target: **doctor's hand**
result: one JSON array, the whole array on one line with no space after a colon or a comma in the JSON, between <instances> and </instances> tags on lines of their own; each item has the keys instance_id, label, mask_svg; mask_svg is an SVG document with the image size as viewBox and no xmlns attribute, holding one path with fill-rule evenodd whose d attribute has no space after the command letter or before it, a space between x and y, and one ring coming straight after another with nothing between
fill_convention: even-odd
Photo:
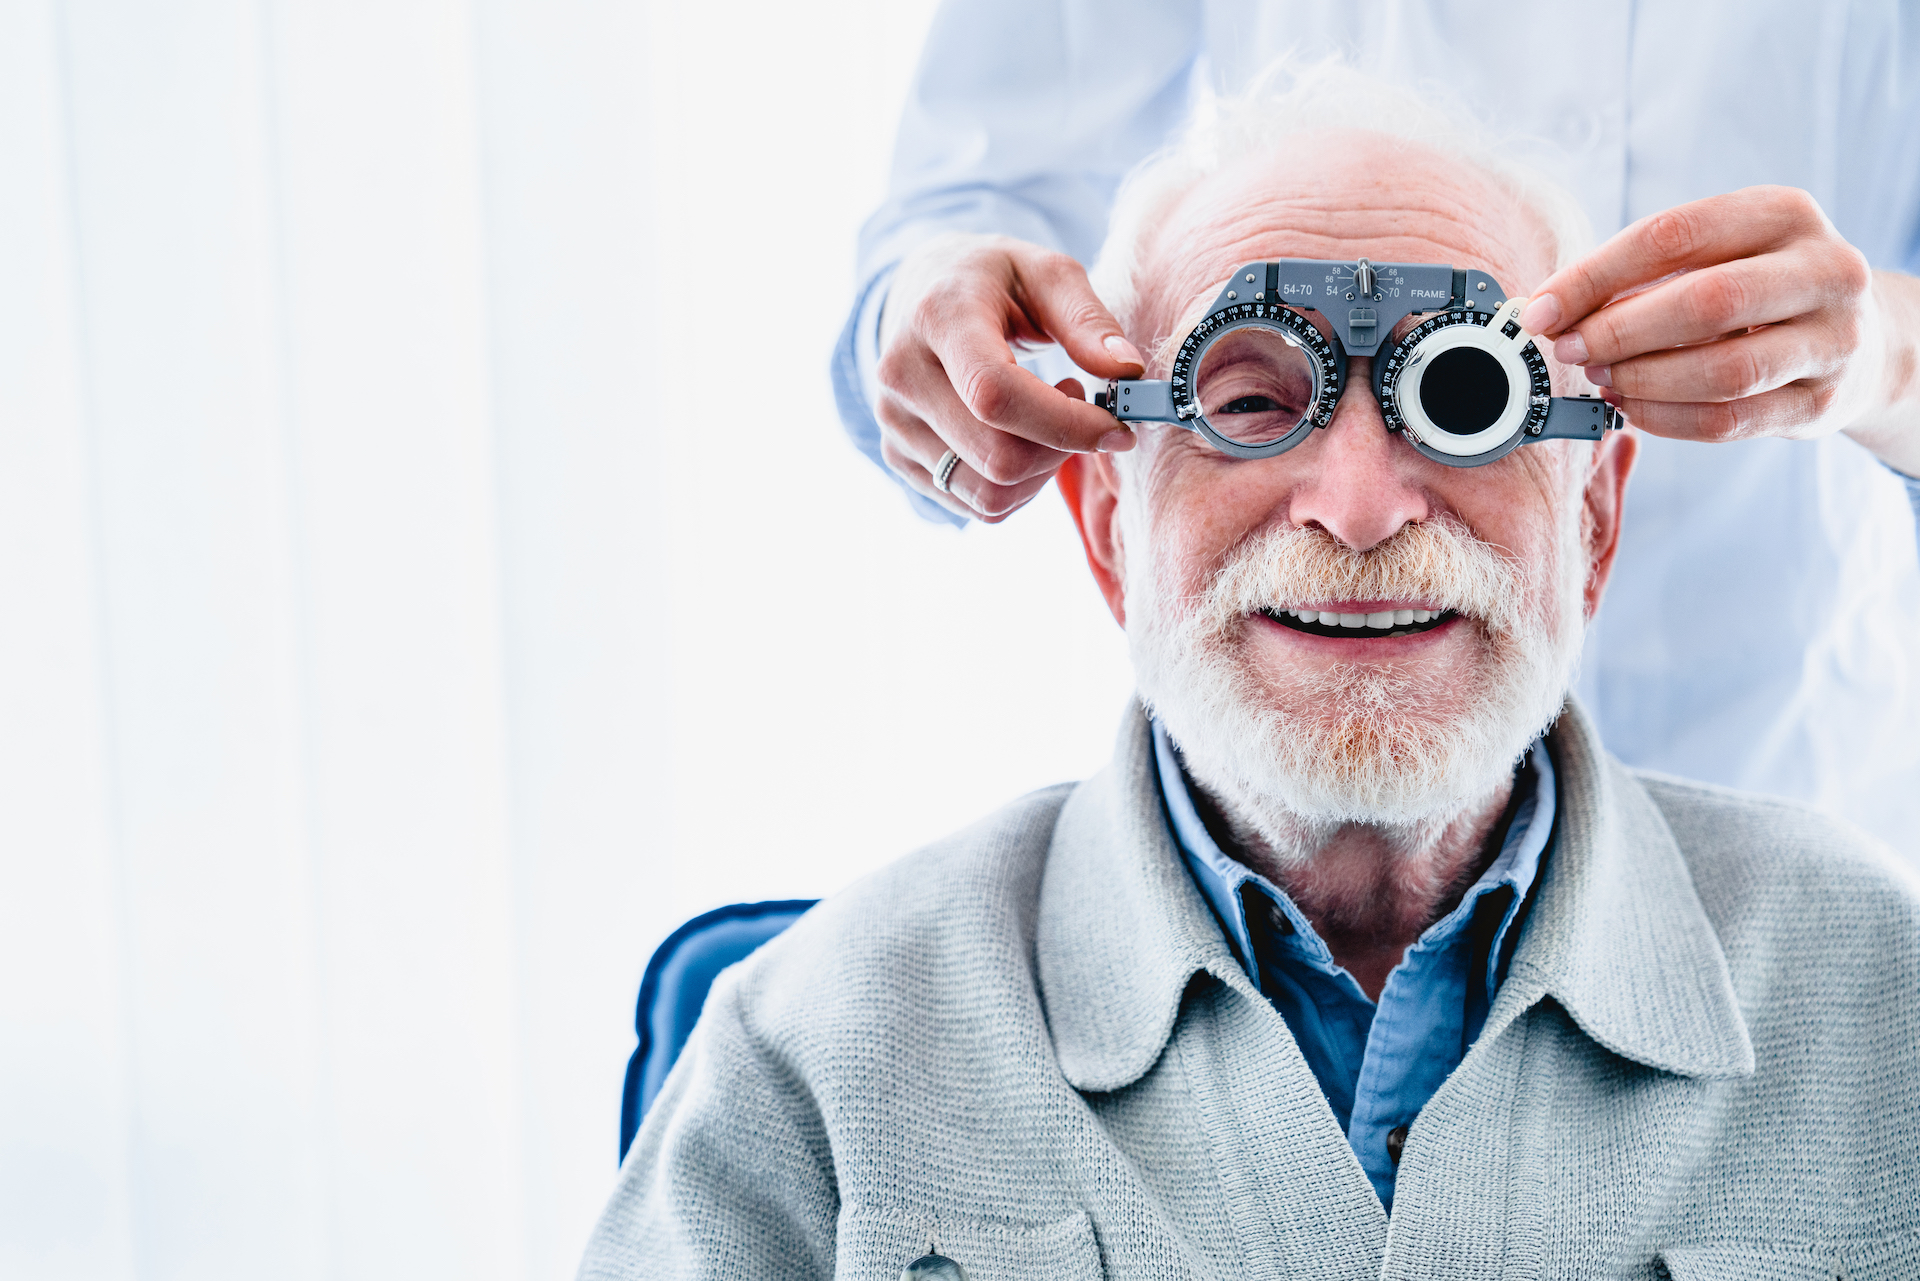
<instances>
[{"instance_id":1,"label":"doctor's hand","mask_svg":"<svg viewBox=\"0 0 1920 1281\"><path fill-rule=\"evenodd\" d=\"M1636 426L1657 435L1698 441L1727 441L1766 436L1810 438L1845 429L1899 470L1920 470L1920 280L1870 269L1863 255L1842 239L1810 194L1790 187L1755 187L1679 206L1633 223L1592 253L1544 281L1521 315L1522 326L1552 342L1556 359L1579 367Z\"/></svg>"},{"instance_id":2,"label":"doctor's hand","mask_svg":"<svg viewBox=\"0 0 1920 1281\"><path fill-rule=\"evenodd\" d=\"M1102 378L1138 377L1145 371L1142 357L1092 290L1083 267L1069 257L1009 237L951 233L930 241L902 260L889 284L881 322L878 415L884 461L914 488L959 514L996 523L1037 495L1069 453L1130 450L1135 440L1109 413L1088 403L1077 379L1051 386L1016 364L1013 344L1059 343L1079 367ZM936 491L933 474L949 447L959 456L945 494Z\"/></svg>"}]
</instances>

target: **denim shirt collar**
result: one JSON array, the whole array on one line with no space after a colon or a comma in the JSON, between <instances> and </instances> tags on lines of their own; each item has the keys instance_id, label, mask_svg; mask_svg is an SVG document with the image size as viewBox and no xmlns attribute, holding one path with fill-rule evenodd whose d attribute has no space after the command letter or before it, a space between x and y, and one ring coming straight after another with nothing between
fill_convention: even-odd
<instances>
[{"instance_id":1,"label":"denim shirt collar","mask_svg":"<svg viewBox=\"0 0 1920 1281\"><path fill-rule=\"evenodd\" d=\"M1201 820L1173 742L1160 722L1150 721L1160 786L1175 841L1243 968L1257 988L1261 986L1242 891L1251 884L1271 900L1293 928L1284 943L1299 962L1329 974L1346 976L1303 912L1281 888L1223 852ZM1494 933L1488 955L1487 998L1491 1002L1500 982L1503 959L1512 953L1510 936L1534 882L1555 823L1556 779L1552 760L1538 739L1524 756L1515 781L1520 794L1498 855L1452 911L1429 927L1414 944L1415 950L1444 947L1470 925L1481 899L1505 887L1513 891Z\"/></svg>"}]
</instances>

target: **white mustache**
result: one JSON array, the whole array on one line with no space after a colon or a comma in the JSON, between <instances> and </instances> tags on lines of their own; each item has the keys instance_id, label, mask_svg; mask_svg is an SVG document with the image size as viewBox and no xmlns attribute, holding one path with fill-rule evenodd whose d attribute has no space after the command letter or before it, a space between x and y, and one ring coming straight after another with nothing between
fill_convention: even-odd
<instances>
[{"instance_id":1,"label":"white mustache","mask_svg":"<svg viewBox=\"0 0 1920 1281\"><path fill-rule=\"evenodd\" d=\"M1226 635L1246 614L1266 609L1279 610L1343 600L1419 601L1427 607L1458 612L1481 622L1494 636L1511 635L1523 625L1522 614L1532 574L1530 567L1481 540L1456 519L1443 517L1405 526L1392 537L1363 552L1355 552L1318 527L1276 528L1241 543L1217 572L1192 622Z\"/></svg>"}]
</instances>

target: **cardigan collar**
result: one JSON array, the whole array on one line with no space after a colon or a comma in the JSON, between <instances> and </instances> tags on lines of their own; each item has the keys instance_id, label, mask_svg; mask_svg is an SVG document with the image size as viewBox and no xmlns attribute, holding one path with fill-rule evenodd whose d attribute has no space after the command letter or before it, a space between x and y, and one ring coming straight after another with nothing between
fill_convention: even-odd
<instances>
[{"instance_id":1,"label":"cardigan collar","mask_svg":"<svg viewBox=\"0 0 1920 1281\"><path fill-rule=\"evenodd\" d=\"M1754 1056L1718 940L1698 900L1682 853L1659 811L1631 774L1604 753L1586 716L1572 700L1547 738L1557 764L1560 792L1557 840L1508 975L1482 1034L1489 1038L1546 996L1562 1005L1588 1037L1625 1058L1687 1077L1716 1078L1751 1074ZM1058 1060L1069 1082L1084 1092L1112 1091L1134 1083L1155 1063L1169 1040L1187 987L1201 974L1257 997L1180 857L1164 818L1148 720L1136 702L1126 713L1112 764L1073 792L1056 825L1040 889L1035 941L1037 973Z\"/></svg>"}]
</instances>

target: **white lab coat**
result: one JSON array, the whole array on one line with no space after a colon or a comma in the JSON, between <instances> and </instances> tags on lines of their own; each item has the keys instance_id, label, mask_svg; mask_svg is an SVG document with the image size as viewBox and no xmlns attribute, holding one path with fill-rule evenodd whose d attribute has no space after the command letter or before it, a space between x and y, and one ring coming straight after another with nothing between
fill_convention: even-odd
<instances>
[{"instance_id":1,"label":"white lab coat","mask_svg":"<svg viewBox=\"0 0 1920 1281\"><path fill-rule=\"evenodd\" d=\"M1791 2L1512 4L1441 0L1352 5L1241 0L950 0L936 18L900 130L890 197L862 231L860 272L863 299L834 366L850 433L874 456L878 431L870 416L874 318L888 268L927 235L950 229L1005 232L1092 260L1119 178L1179 125L1199 88L1233 92L1287 50L1308 61L1338 52L1369 73L1450 96L1510 137L1514 153L1575 191L1602 238L1649 212L1761 182L1805 187L1877 268L1920 269L1920 4ZM1811 801L1875 831L1920 863L1920 580L1913 511L1901 481L1848 439L1710 447L1644 437L1613 583L1590 637L1580 691L1611 749L1633 765Z\"/></svg>"}]
</instances>

